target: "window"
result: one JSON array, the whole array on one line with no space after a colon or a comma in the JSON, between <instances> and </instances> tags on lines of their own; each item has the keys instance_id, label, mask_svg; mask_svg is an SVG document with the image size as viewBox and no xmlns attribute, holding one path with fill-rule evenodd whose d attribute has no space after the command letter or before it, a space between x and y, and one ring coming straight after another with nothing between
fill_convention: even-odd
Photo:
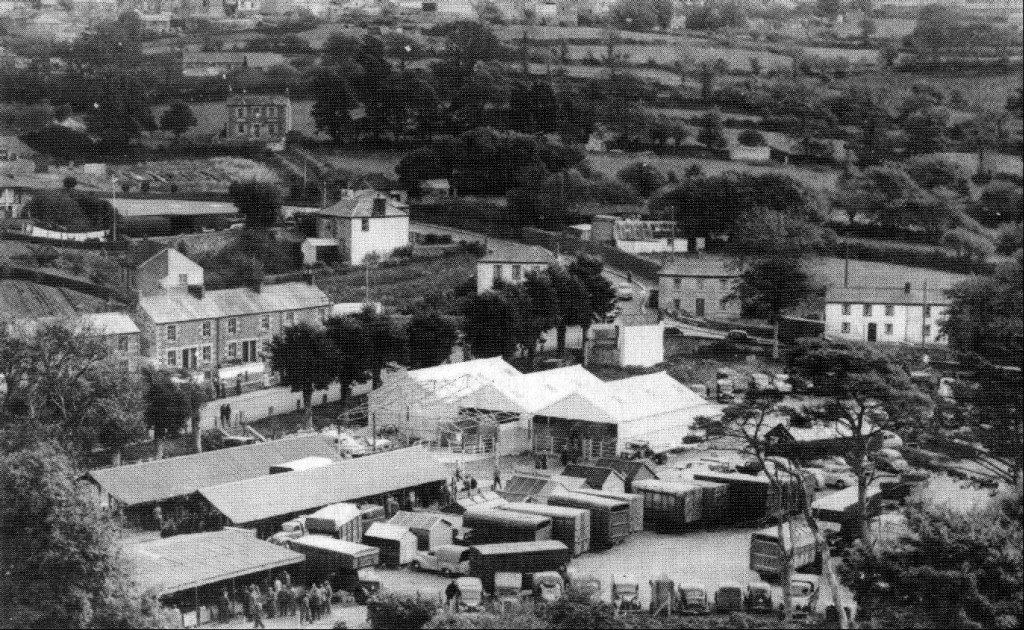
<instances>
[{"instance_id":1,"label":"window","mask_svg":"<svg viewBox=\"0 0 1024 630\"><path fill-rule=\"evenodd\" d=\"M204 321L202 324L202 337L210 337L212 330L212 325L210 321Z\"/></svg>"},{"instance_id":2,"label":"window","mask_svg":"<svg viewBox=\"0 0 1024 630\"><path fill-rule=\"evenodd\" d=\"M188 283L188 274L178 274L178 284L183 285L187 285Z\"/></svg>"},{"instance_id":3,"label":"window","mask_svg":"<svg viewBox=\"0 0 1024 630\"><path fill-rule=\"evenodd\" d=\"M253 137L260 137L262 132L261 125L257 124L253 124L252 127L252 133Z\"/></svg>"},{"instance_id":4,"label":"window","mask_svg":"<svg viewBox=\"0 0 1024 630\"><path fill-rule=\"evenodd\" d=\"M262 330L267 331L270 329L270 315L263 315L260 321L260 325Z\"/></svg>"},{"instance_id":5,"label":"window","mask_svg":"<svg viewBox=\"0 0 1024 630\"><path fill-rule=\"evenodd\" d=\"M699 291L705 288L705 283L703 278L700 278L696 279L696 287Z\"/></svg>"},{"instance_id":6,"label":"window","mask_svg":"<svg viewBox=\"0 0 1024 630\"><path fill-rule=\"evenodd\" d=\"M926 318L930 318L931 316L931 306L925 306L924 309L924 317Z\"/></svg>"},{"instance_id":7,"label":"window","mask_svg":"<svg viewBox=\"0 0 1024 630\"><path fill-rule=\"evenodd\" d=\"M227 345L227 354L229 358L235 358L237 355L237 344L234 342L232 342Z\"/></svg>"},{"instance_id":8,"label":"window","mask_svg":"<svg viewBox=\"0 0 1024 630\"><path fill-rule=\"evenodd\" d=\"M929 325L924 325L923 329L924 331L924 337L927 338L931 335L931 326Z\"/></svg>"},{"instance_id":9,"label":"window","mask_svg":"<svg viewBox=\"0 0 1024 630\"><path fill-rule=\"evenodd\" d=\"M212 348L209 344L202 347L202 358L204 362L210 362L212 359Z\"/></svg>"},{"instance_id":10,"label":"window","mask_svg":"<svg viewBox=\"0 0 1024 630\"><path fill-rule=\"evenodd\" d=\"M237 125L237 134L241 134L239 135L245 134L245 125L241 123Z\"/></svg>"},{"instance_id":11,"label":"window","mask_svg":"<svg viewBox=\"0 0 1024 630\"><path fill-rule=\"evenodd\" d=\"M727 278L723 278L721 279L720 280L720 288L724 290L729 288L729 281Z\"/></svg>"},{"instance_id":12,"label":"window","mask_svg":"<svg viewBox=\"0 0 1024 630\"><path fill-rule=\"evenodd\" d=\"M237 333L237 318L229 318L227 324L227 328L229 333Z\"/></svg>"},{"instance_id":13,"label":"window","mask_svg":"<svg viewBox=\"0 0 1024 630\"><path fill-rule=\"evenodd\" d=\"M517 281L521 279L522 271L520 265L512 265L512 279Z\"/></svg>"},{"instance_id":14,"label":"window","mask_svg":"<svg viewBox=\"0 0 1024 630\"><path fill-rule=\"evenodd\" d=\"M294 325L294 312L287 312L285 315L285 325L290 326Z\"/></svg>"},{"instance_id":15,"label":"window","mask_svg":"<svg viewBox=\"0 0 1024 630\"><path fill-rule=\"evenodd\" d=\"M361 230L364 232L368 232L370 228L370 222L368 218L365 218L361 219Z\"/></svg>"},{"instance_id":16,"label":"window","mask_svg":"<svg viewBox=\"0 0 1024 630\"><path fill-rule=\"evenodd\" d=\"M269 106L266 108L267 112L267 118L272 119L276 119L278 110L276 106Z\"/></svg>"},{"instance_id":17,"label":"window","mask_svg":"<svg viewBox=\"0 0 1024 630\"><path fill-rule=\"evenodd\" d=\"M258 106L254 106L250 107L250 114L255 117L259 117L261 114L261 108Z\"/></svg>"},{"instance_id":18,"label":"window","mask_svg":"<svg viewBox=\"0 0 1024 630\"><path fill-rule=\"evenodd\" d=\"M890 336L893 334L893 324L888 324L888 323L884 325L884 334Z\"/></svg>"},{"instance_id":19,"label":"window","mask_svg":"<svg viewBox=\"0 0 1024 630\"><path fill-rule=\"evenodd\" d=\"M679 310L681 309L681 299L677 298L673 300L673 305L674 309Z\"/></svg>"},{"instance_id":20,"label":"window","mask_svg":"<svg viewBox=\"0 0 1024 630\"><path fill-rule=\"evenodd\" d=\"M172 367L176 366L177 362L176 358L178 354L174 351L169 351L167 354L167 359L166 364Z\"/></svg>"},{"instance_id":21,"label":"window","mask_svg":"<svg viewBox=\"0 0 1024 630\"><path fill-rule=\"evenodd\" d=\"M237 107L235 110L235 117L238 119L244 119L245 117L245 108L243 107Z\"/></svg>"},{"instance_id":22,"label":"window","mask_svg":"<svg viewBox=\"0 0 1024 630\"><path fill-rule=\"evenodd\" d=\"M894 306L892 305L886 305L885 308L885 316L886 316L890 317L894 315Z\"/></svg>"},{"instance_id":23,"label":"window","mask_svg":"<svg viewBox=\"0 0 1024 630\"><path fill-rule=\"evenodd\" d=\"M851 328L850 323L846 322L842 322L841 329L842 333L846 334L850 333Z\"/></svg>"},{"instance_id":24,"label":"window","mask_svg":"<svg viewBox=\"0 0 1024 630\"><path fill-rule=\"evenodd\" d=\"M674 278L673 284L675 289L680 289L681 287L681 278Z\"/></svg>"},{"instance_id":25,"label":"window","mask_svg":"<svg viewBox=\"0 0 1024 630\"><path fill-rule=\"evenodd\" d=\"M168 325L166 328L166 337L168 341L176 341L176 325Z\"/></svg>"},{"instance_id":26,"label":"window","mask_svg":"<svg viewBox=\"0 0 1024 630\"><path fill-rule=\"evenodd\" d=\"M276 124L269 124L268 127L268 134L271 135L277 135L278 133L278 125Z\"/></svg>"},{"instance_id":27,"label":"window","mask_svg":"<svg viewBox=\"0 0 1024 630\"><path fill-rule=\"evenodd\" d=\"M851 309L849 304L843 304L842 307L842 314L847 316L851 314Z\"/></svg>"},{"instance_id":28,"label":"window","mask_svg":"<svg viewBox=\"0 0 1024 630\"><path fill-rule=\"evenodd\" d=\"M870 304L864 304L863 307L863 315L866 316L871 316L872 314L872 305Z\"/></svg>"},{"instance_id":29,"label":"window","mask_svg":"<svg viewBox=\"0 0 1024 630\"><path fill-rule=\"evenodd\" d=\"M118 338L118 350L121 352L127 352L129 349L129 338L126 334Z\"/></svg>"}]
</instances>

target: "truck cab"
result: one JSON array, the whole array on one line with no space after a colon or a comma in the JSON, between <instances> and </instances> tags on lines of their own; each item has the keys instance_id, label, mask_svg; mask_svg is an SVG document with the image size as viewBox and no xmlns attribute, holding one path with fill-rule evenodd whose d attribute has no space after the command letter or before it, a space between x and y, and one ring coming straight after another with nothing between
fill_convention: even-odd
<instances>
[{"instance_id":1,"label":"truck cab","mask_svg":"<svg viewBox=\"0 0 1024 630\"><path fill-rule=\"evenodd\" d=\"M793 606L793 619L808 619L816 614L819 594L819 576L811 574L794 574L791 579L790 590Z\"/></svg>"},{"instance_id":2,"label":"truck cab","mask_svg":"<svg viewBox=\"0 0 1024 630\"><path fill-rule=\"evenodd\" d=\"M434 550L417 552L411 564L414 569L435 572L446 576L455 575L467 575L469 571L469 548L457 545L443 545Z\"/></svg>"}]
</instances>

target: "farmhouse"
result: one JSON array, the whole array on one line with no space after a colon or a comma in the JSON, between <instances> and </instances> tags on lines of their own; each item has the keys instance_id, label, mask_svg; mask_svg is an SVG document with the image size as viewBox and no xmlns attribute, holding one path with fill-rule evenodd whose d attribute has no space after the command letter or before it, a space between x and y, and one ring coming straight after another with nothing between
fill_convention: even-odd
<instances>
[{"instance_id":1,"label":"farmhouse","mask_svg":"<svg viewBox=\"0 0 1024 630\"><path fill-rule=\"evenodd\" d=\"M674 221L656 221L622 218L610 215L598 215L593 218L590 233L590 240L610 244L621 250L633 253L673 252L684 253L691 251L690 239L676 237ZM704 249L704 238L693 239L692 250L696 251Z\"/></svg>"},{"instance_id":2,"label":"farmhouse","mask_svg":"<svg viewBox=\"0 0 1024 630\"><path fill-rule=\"evenodd\" d=\"M333 239L337 244L338 259L348 264L362 264L370 254L386 259L397 249L409 245L409 223L408 206L376 191L351 191L348 196L332 206L317 212L317 239Z\"/></svg>"},{"instance_id":3,"label":"farmhouse","mask_svg":"<svg viewBox=\"0 0 1024 630\"><path fill-rule=\"evenodd\" d=\"M939 324L950 301L941 290L915 289L908 283L902 288L832 288L827 291L825 301L825 334L855 341L877 342L896 342L922 344L946 344L947 340L939 328Z\"/></svg>"},{"instance_id":4,"label":"farmhouse","mask_svg":"<svg viewBox=\"0 0 1024 630\"><path fill-rule=\"evenodd\" d=\"M225 134L227 141L272 144L281 143L288 132L292 131L292 106L289 96L271 95L256 95L242 94L228 99L226 103L228 118ZM232 53L222 53L227 55Z\"/></svg>"},{"instance_id":5,"label":"farmhouse","mask_svg":"<svg viewBox=\"0 0 1024 630\"><path fill-rule=\"evenodd\" d=\"M728 267L722 258L707 256L686 256L677 258L665 266L659 273L659 308L668 311L681 311L697 317L724 318L734 318L740 316L740 303L736 300L728 300L740 271Z\"/></svg>"},{"instance_id":6,"label":"farmhouse","mask_svg":"<svg viewBox=\"0 0 1024 630\"><path fill-rule=\"evenodd\" d=\"M557 258L550 252L542 247L504 241L489 241L487 245L487 253L477 261L477 293L483 293L494 289L500 282L518 284L524 281L527 273L545 270L557 262Z\"/></svg>"}]
</instances>

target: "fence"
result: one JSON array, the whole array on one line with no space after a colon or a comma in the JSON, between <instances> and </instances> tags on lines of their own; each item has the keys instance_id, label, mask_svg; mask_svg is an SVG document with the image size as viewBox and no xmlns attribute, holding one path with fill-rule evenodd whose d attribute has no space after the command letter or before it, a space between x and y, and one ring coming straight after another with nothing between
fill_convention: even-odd
<instances>
[{"instance_id":1,"label":"fence","mask_svg":"<svg viewBox=\"0 0 1024 630\"><path fill-rule=\"evenodd\" d=\"M575 254L583 253L599 257L608 265L622 271L626 271L651 283L656 285L660 265L654 261L626 252L605 244L586 241L570 236L527 227L523 229L522 234L519 240L529 244L539 245L553 251L558 250L564 253Z\"/></svg>"}]
</instances>

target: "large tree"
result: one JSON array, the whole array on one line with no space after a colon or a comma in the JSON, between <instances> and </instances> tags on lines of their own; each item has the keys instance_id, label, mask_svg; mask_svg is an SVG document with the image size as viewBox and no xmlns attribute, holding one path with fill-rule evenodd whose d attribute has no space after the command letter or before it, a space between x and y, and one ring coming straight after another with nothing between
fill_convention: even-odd
<instances>
[{"instance_id":1,"label":"large tree","mask_svg":"<svg viewBox=\"0 0 1024 630\"><path fill-rule=\"evenodd\" d=\"M201 406L214 397L211 387L193 381L174 377L169 373L158 369L148 368L143 371L143 381L145 385L144 404L145 404L144 417L147 424L153 431L157 444L157 458L163 458L163 439L177 435L191 420L196 452L202 451L201 430L199 424Z\"/></svg>"},{"instance_id":2,"label":"large tree","mask_svg":"<svg viewBox=\"0 0 1024 630\"><path fill-rule=\"evenodd\" d=\"M950 302L940 326L952 346L961 351L974 353L994 362L1021 366L1021 356L1024 351L1024 276L1023 253L1019 249L1011 260L998 266L994 274L987 276L979 276L963 281L947 291Z\"/></svg>"},{"instance_id":3,"label":"large tree","mask_svg":"<svg viewBox=\"0 0 1024 630\"><path fill-rule=\"evenodd\" d=\"M335 378L339 358L337 349L325 333L323 328L306 323L301 323L295 326L284 329L283 333L274 337L268 347L272 369L280 374L282 384L291 387L292 391L302 391L306 413L306 428L312 428L312 397L315 389L326 389Z\"/></svg>"},{"instance_id":4,"label":"large tree","mask_svg":"<svg viewBox=\"0 0 1024 630\"><path fill-rule=\"evenodd\" d=\"M604 264L600 258L581 253L577 255L568 268L570 274L579 278L587 292L589 305L589 321L582 325L582 335L585 340L592 321L603 321L606 315L613 307L615 299L615 291L610 281L603 276Z\"/></svg>"},{"instance_id":5,"label":"large tree","mask_svg":"<svg viewBox=\"0 0 1024 630\"><path fill-rule=\"evenodd\" d=\"M233 203L246 220L246 226L253 229L266 229L274 226L279 221L282 202L280 189L274 183L261 181L235 181L229 187L229 194Z\"/></svg>"},{"instance_id":6,"label":"large tree","mask_svg":"<svg viewBox=\"0 0 1024 630\"><path fill-rule=\"evenodd\" d=\"M318 131L326 132L336 143L351 136L357 131L360 119L365 113L360 107L360 102L349 84L348 79L335 67L323 67L316 72L310 82L310 92L314 99L311 115Z\"/></svg>"},{"instance_id":7,"label":"large tree","mask_svg":"<svg viewBox=\"0 0 1024 630\"><path fill-rule=\"evenodd\" d=\"M381 375L384 368L390 363L407 363L409 346L407 332L393 317L385 313L378 313L371 308L367 308L353 317L361 323L366 335L367 368L370 372L373 380L372 385L375 390L382 384Z\"/></svg>"},{"instance_id":8,"label":"large tree","mask_svg":"<svg viewBox=\"0 0 1024 630\"><path fill-rule=\"evenodd\" d=\"M411 319L408 326L409 350L409 357L410 367L414 369L434 366L443 363L451 357L452 348L458 337L458 326L453 318L435 311L416 312Z\"/></svg>"},{"instance_id":9,"label":"large tree","mask_svg":"<svg viewBox=\"0 0 1024 630\"><path fill-rule=\"evenodd\" d=\"M510 357L515 353L522 325L521 315L515 305L509 301L507 297L499 293L491 291L480 294L475 294L469 297L463 307L464 320L463 329L471 353L474 358L484 358L498 356Z\"/></svg>"},{"instance_id":10,"label":"large tree","mask_svg":"<svg viewBox=\"0 0 1024 630\"><path fill-rule=\"evenodd\" d=\"M528 356L532 359L536 350L538 341L543 334L559 323L561 310L559 296L555 283L551 275L546 272L528 272L524 281L521 286L523 299L521 306L523 338L523 345L526 349Z\"/></svg>"},{"instance_id":11,"label":"large tree","mask_svg":"<svg viewBox=\"0 0 1024 630\"><path fill-rule=\"evenodd\" d=\"M556 349L562 353L565 349L567 328L571 326L589 327L592 319L590 296L582 279L578 276L571 274L563 267L556 265L549 269L553 287L558 298L558 306L556 332Z\"/></svg>"},{"instance_id":12,"label":"large tree","mask_svg":"<svg viewBox=\"0 0 1024 630\"><path fill-rule=\"evenodd\" d=\"M161 114L160 121L160 128L165 131L170 131L178 138L189 129L197 125L198 122L190 107L186 103L179 101L175 101Z\"/></svg>"},{"instance_id":13,"label":"large tree","mask_svg":"<svg viewBox=\"0 0 1024 630\"><path fill-rule=\"evenodd\" d=\"M77 472L67 454L52 442L43 442L26 450L0 455L0 537L4 541L0 548L0 614L5 626L27 628L146 628L173 627L170 615L161 608L155 593L144 593L136 585L132 565L122 552L121 533L111 514L75 487Z\"/></svg>"},{"instance_id":14,"label":"large tree","mask_svg":"<svg viewBox=\"0 0 1024 630\"><path fill-rule=\"evenodd\" d=\"M334 372L340 386L341 404L343 411L347 408L352 386L368 377L370 361L370 351L368 335L362 321L354 317L331 317L325 321L326 335L337 350Z\"/></svg>"},{"instance_id":15,"label":"large tree","mask_svg":"<svg viewBox=\"0 0 1024 630\"><path fill-rule=\"evenodd\" d=\"M122 151L127 148L130 142L146 132L156 130L156 124L150 108L148 93L142 81L134 76L122 71L106 71L95 80L96 92L96 100L93 107L85 116L85 121L90 131L99 137L103 146L110 151Z\"/></svg>"}]
</instances>

